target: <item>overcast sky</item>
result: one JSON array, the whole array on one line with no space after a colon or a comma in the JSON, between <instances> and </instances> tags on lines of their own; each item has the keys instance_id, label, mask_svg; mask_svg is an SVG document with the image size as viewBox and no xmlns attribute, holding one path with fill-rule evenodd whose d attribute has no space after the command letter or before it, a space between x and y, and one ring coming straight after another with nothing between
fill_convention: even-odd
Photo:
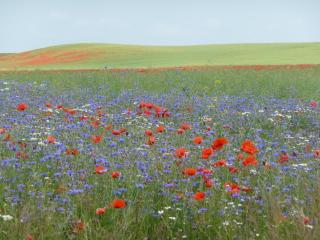
<instances>
[{"instance_id":1,"label":"overcast sky","mask_svg":"<svg viewBox=\"0 0 320 240\"><path fill-rule=\"evenodd\" d=\"M17 52L54 45L70 43L91 42L135 44L158 45L185 45L219 43L287 42L320 42L320 0L204 0L69 0L0 0L0 52Z\"/></svg>"}]
</instances>

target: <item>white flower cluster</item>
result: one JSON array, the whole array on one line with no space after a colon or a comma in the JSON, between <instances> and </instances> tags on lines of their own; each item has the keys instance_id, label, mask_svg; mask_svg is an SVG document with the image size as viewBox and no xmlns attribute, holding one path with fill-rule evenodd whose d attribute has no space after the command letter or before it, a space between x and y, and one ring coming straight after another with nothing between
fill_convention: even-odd
<instances>
[{"instance_id":1,"label":"white flower cluster","mask_svg":"<svg viewBox=\"0 0 320 240\"><path fill-rule=\"evenodd\" d=\"M5 221L9 221L13 220L13 217L9 215L1 215L0 213L0 218L1 218Z\"/></svg>"}]
</instances>

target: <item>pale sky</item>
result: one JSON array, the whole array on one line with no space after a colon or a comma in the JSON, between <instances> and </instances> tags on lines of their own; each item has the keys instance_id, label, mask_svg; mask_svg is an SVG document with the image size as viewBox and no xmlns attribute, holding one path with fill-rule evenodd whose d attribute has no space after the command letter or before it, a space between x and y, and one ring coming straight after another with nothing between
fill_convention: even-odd
<instances>
[{"instance_id":1,"label":"pale sky","mask_svg":"<svg viewBox=\"0 0 320 240\"><path fill-rule=\"evenodd\" d=\"M320 0L204 0L89 0L0 0L0 52L19 52L53 45L90 42L154 45L183 45L229 43L292 42L320 42Z\"/></svg>"}]
</instances>

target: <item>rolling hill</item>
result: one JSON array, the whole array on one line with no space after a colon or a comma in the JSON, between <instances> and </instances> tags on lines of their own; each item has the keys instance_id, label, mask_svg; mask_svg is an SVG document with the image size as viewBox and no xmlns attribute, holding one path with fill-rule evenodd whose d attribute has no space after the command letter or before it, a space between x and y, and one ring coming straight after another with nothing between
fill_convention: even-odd
<instances>
[{"instance_id":1,"label":"rolling hill","mask_svg":"<svg viewBox=\"0 0 320 240\"><path fill-rule=\"evenodd\" d=\"M129 45L105 44L75 44L54 46L20 53L10 54L0 54L0 70L35 70L86 69L121 68L150 68L180 66L227 65L272 65L295 64L320 64L320 43L276 43L272 44L240 44L180 46L151 46Z\"/></svg>"}]
</instances>

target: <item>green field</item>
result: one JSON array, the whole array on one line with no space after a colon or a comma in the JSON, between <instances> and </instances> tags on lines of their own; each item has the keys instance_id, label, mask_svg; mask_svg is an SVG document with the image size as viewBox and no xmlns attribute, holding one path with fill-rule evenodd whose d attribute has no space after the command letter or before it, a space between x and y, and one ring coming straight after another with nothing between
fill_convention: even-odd
<instances>
[{"instance_id":1,"label":"green field","mask_svg":"<svg viewBox=\"0 0 320 240\"><path fill-rule=\"evenodd\" d=\"M157 71L141 72L131 71L117 72L107 71L85 72L66 72L62 71L52 72L47 71L21 72L6 72L0 73L0 79L9 80L17 80L21 82L29 82L46 83L51 91L62 92L70 91L75 94L84 89L98 89L104 86L103 90L105 94L110 94L110 90L115 95L123 91L134 90L156 94L168 93L172 91L179 92L184 92L188 91L195 95L199 95L203 96L212 94L225 95L246 96L250 95L283 98L319 99L320 93L320 86L319 82L320 70L319 66L304 69L280 67L280 68L260 70L250 69L244 69L238 70L234 69L212 68L197 70L176 70L172 69Z\"/></svg>"},{"instance_id":2,"label":"green field","mask_svg":"<svg viewBox=\"0 0 320 240\"><path fill-rule=\"evenodd\" d=\"M275 65L298 64L320 64L320 43L275 43L273 44L237 44L215 45L181 46L149 46L127 45L101 44L83 44L63 45L44 48L26 52L0 56L0 70L32 70L39 69L43 70L64 69L101 69L105 67L110 68L150 68L180 66L235 65Z\"/></svg>"}]
</instances>

